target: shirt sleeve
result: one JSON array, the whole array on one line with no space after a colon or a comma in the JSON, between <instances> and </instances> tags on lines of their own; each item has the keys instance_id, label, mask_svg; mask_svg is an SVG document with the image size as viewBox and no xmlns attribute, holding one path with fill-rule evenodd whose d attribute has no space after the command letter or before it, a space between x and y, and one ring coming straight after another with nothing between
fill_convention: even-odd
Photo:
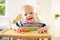
<instances>
[{"instance_id":1,"label":"shirt sleeve","mask_svg":"<svg viewBox=\"0 0 60 40\"><path fill-rule=\"evenodd\" d=\"M45 23L41 23L41 27L45 27L47 25Z\"/></svg>"},{"instance_id":2,"label":"shirt sleeve","mask_svg":"<svg viewBox=\"0 0 60 40\"><path fill-rule=\"evenodd\" d=\"M16 24L19 28L19 26L23 26L22 23L21 19L20 21L16 22Z\"/></svg>"},{"instance_id":3,"label":"shirt sleeve","mask_svg":"<svg viewBox=\"0 0 60 40\"><path fill-rule=\"evenodd\" d=\"M18 21L17 23L16 21L16 25L19 27Z\"/></svg>"}]
</instances>

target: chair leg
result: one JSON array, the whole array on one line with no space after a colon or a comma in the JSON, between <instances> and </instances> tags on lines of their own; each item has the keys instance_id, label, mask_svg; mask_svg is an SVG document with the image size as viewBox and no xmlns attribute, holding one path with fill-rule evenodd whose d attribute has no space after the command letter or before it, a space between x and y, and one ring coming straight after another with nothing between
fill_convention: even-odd
<instances>
[{"instance_id":1,"label":"chair leg","mask_svg":"<svg viewBox=\"0 0 60 40\"><path fill-rule=\"evenodd\" d=\"M11 40L11 38L10 36L8 40Z\"/></svg>"},{"instance_id":2,"label":"chair leg","mask_svg":"<svg viewBox=\"0 0 60 40\"><path fill-rule=\"evenodd\" d=\"M51 38L48 38L48 40L51 40Z\"/></svg>"},{"instance_id":3,"label":"chair leg","mask_svg":"<svg viewBox=\"0 0 60 40\"><path fill-rule=\"evenodd\" d=\"M39 39L40 38L36 39L39 40Z\"/></svg>"},{"instance_id":4,"label":"chair leg","mask_svg":"<svg viewBox=\"0 0 60 40\"><path fill-rule=\"evenodd\" d=\"M41 39L44 40L44 38Z\"/></svg>"}]
</instances>

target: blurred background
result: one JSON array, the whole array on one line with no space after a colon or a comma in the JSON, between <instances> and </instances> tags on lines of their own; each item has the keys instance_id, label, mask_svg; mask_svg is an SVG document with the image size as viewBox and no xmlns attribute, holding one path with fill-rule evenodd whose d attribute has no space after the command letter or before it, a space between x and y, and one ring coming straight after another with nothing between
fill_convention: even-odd
<instances>
[{"instance_id":1,"label":"blurred background","mask_svg":"<svg viewBox=\"0 0 60 40\"><path fill-rule=\"evenodd\" d=\"M10 22L14 21L12 20L15 19L17 15L21 13L22 9L20 9L24 6L22 5L30 4L34 6L35 8L36 6L36 12L38 16L42 22L47 24L49 28L49 32L51 33L53 37L60 37L60 0L0 0L0 29L2 29L7 28L11 26L11 24L14 25Z\"/></svg>"}]
</instances>

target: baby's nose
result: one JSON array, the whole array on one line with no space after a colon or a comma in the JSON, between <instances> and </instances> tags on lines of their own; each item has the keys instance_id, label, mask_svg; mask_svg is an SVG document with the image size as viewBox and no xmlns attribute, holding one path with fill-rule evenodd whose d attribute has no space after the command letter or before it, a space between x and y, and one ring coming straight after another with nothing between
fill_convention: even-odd
<instances>
[{"instance_id":1,"label":"baby's nose","mask_svg":"<svg viewBox=\"0 0 60 40\"><path fill-rule=\"evenodd\" d=\"M28 17L32 16L30 15L29 13Z\"/></svg>"}]
</instances>

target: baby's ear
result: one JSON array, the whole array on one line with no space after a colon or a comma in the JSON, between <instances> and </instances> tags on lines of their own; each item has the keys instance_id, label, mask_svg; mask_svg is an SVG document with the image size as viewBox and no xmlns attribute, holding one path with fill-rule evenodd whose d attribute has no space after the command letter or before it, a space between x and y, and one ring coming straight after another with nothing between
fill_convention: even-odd
<instances>
[{"instance_id":1,"label":"baby's ear","mask_svg":"<svg viewBox=\"0 0 60 40\"><path fill-rule=\"evenodd\" d=\"M36 15L37 17L37 12Z\"/></svg>"},{"instance_id":2,"label":"baby's ear","mask_svg":"<svg viewBox=\"0 0 60 40\"><path fill-rule=\"evenodd\" d=\"M37 13L35 13L35 19L37 17Z\"/></svg>"}]
</instances>

